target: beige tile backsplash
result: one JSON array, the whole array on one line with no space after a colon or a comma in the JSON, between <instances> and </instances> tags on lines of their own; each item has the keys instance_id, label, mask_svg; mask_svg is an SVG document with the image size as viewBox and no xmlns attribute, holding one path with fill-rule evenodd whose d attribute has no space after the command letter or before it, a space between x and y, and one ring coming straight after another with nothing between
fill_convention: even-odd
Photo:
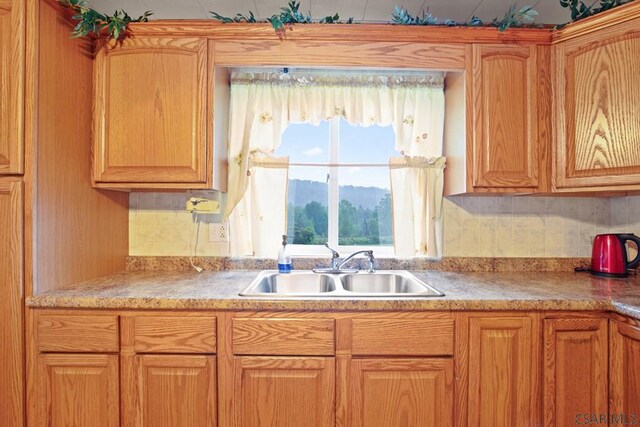
<instances>
[{"instance_id":1,"label":"beige tile backsplash","mask_svg":"<svg viewBox=\"0 0 640 427\"><path fill-rule=\"evenodd\" d=\"M461 257L589 257L591 253L591 239L596 234L610 232L634 232L640 236L640 196L611 198L569 197L484 197L454 196L445 199L443 212L444 218L444 256ZM217 192L192 192L188 193L134 193L130 194L129 229L130 238L129 253L133 256L228 256L228 244L208 242L208 223L221 221L220 215L202 215L199 232L191 214L185 211L185 205L188 198L195 195L217 200L222 195ZM196 240L198 249L194 252Z\"/></svg>"}]
</instances>

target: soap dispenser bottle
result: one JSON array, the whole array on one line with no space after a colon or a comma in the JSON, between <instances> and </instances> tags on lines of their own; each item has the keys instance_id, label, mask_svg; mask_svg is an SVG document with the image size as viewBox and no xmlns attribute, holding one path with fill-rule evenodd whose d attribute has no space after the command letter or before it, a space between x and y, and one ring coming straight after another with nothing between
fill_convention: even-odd
<instances>
[{"instance_id":1,"label":"soap dispenser bottle","mask_svg":"<svg viewBox=\"0 0 640 427\"><path fill-rule=\"evenodd\" d=\"M278 267L279 273L290 273L293 269L291 257L289 250L287 246L287 235L282 235L282 244L278 252Z\"/></svg>"}]
</instances>

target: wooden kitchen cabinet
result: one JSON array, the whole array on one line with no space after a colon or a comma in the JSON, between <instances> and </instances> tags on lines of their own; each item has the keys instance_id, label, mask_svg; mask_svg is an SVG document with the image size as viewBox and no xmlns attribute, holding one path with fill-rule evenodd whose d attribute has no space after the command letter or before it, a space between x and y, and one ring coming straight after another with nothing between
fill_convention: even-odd
<instances>
[{"instance_id":1,"label":"wooden kitchen cabinet","mask_svg":"<svg viewBox=\"0 0 640 427\"><path fill-rule=\"evenodd\" d=\"M467 164L467 172L470 176L472 192L496 191L505 192L541 192L547 190L547 157L550 134L550 86L548 73L545 68L549 62L549 46L527 45L491 45L477 44L472 47L471 63L468 75L467 89L470 127L467 131L470 144L467 148L471 153L471 164Z\"/></svg>"},{"instance_id":2,"label":"wooden kitchen cabinet","mask_svg":"<svg viewBox=\"0 0 640 427\"><path fill-rule=\"evenodd\" d=\"M23 184L20 180L3 178L0 182L0 426L15 426L19 425L17 421L23 418L23 395L24 391L23 378L24 374L23 367L23 266Z\"/></svg>"},{"instance_id":3,"label":"wooden kitchen cabinet","mask_svg":"<svg viewBox=\"0 0 640 427\"><path fill-rule=\"evenodd\" d=\"M134 415L127 413L123 425L127 426L166 427L189 427L193 426L214 427L217 421L216 360L215 356L193 355L137 355L134 360L135 366L135 378L128 378L129 387L135 387L135 392L130 398L136 400L127 402L129 408L133 408Z\"/></svg>"},{"instance_id":4,"label":"wooden kitchen cabinet","mask_svg":"<svg viewBox=\"0 0 640 427\"><path fill-rule=\"evenodd\" d=\"M115 188L204 188L211 185L207 122L210 113L208 91L208 69L207 40L202 38L152 37L139 36L127 39L119 45L105 44L98 50L94 65L95 75L93 178L96 187Z\"/></svg>"},{"instance_id":5,"label":"wooden kitchen cabinet","mask_svg":"<svg viewBox=\"0 0 640 427\"><path fill-rule=\"evenodd\" d=\"M0 0L0 174L23 174L23 166L24 106L25 74L25 19L25 8L26 2L22 0Z\"/></svg>"},{"instance_id":6,"label":"wooden kitchen cabinet","mask_svg":"<svg viewBox=\"0 0 640 427\"><path fill-rule=\"evenodd\" d=\"M462 313L459 317L456 360L458 397L458 424L470 426L532 426L540 424L539 391L540 322L538 314L512 313L492 313L474 314Z\"/></svg>"},{"instance_id":7,"label":"wooden kitchen cabinet","mask_svg":"<svg viewBox=\"0 0 640 427\"><path fill-rule=\"evenodd\" d=\"M120 405L119 392L118 355L76 354L39 354L38 358L37 375L37 389L36 426L82 426L115 427L120 425L119 409Z\"/></svg>"},{"instance_id":8,"label":"wooden kitchen cabinet","mask_svg":"<svg viewBox=\"0 0 640 427\"><path fill-rule=\"evenodd\" d=\"M577 414L607 414L608 407L608 320L604 318L575 318L545 319L544 324L544 426L563 426L575 424Z\"/></svg>"},{"instance_id":9,"label":"wooden kitchen cabinet","mask_svg":"<svg viewBox=\"0 0 640 427\"><path fill-rule=\"evenodd\" d=\"M637 82L640 59L640 5L636 3L590 20L590 26L576 24L562 31L554 38L556 43L553 47L554 67L554 107L556 122L554 171L555 189L559 191L611 191L640 190L640 86Z\"/></svg>"},{"instance_id":10,"label":"wooden kitchen cabinet","mask_svg":"<svg viewBox=\"0 0 640 427\"><path fill-rule=\"evenodd\" d=\"M623 320L611 320L610 325L610 405L609 409L611 414L618 415L622 414L626 416L627 423L629 423L631 415L636 414L636 423L640 414L640 322L629 319Z\"/></svg>"},{"instance_id":11,"label":"wooden kitchen cabinet","mask_svg":"<svg viewBox=\"0 0 640 427\"><path fill-rule=\"evenodd\" d=\"M445 427L453 425L453 360L448 358L401 359L354 359L350 362L347 394L350 404L350 427L406 427L410 426L431 427Z\"/></svg>"},{"instance_id":12,"label":"wooden kitchen cabinet","mask_svg":"<svg viewBox=\"0 0 640 427\"><path fill-rule=\"evenodd\" d=\"M243 427L276 426L281 427L333 427L335 423L335 359L328 357L253 357L243 356L234 358L232 426Z\"/></svg>"}]
</instances>

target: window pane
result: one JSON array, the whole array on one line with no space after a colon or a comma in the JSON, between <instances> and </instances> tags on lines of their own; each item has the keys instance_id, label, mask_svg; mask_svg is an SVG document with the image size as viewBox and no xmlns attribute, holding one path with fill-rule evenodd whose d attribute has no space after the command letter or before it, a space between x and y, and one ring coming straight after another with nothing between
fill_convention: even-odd
<instances>
[{"instance_id":1,"label":"window pane","mask_svg":"<svg viewBox=\"0 0 640 427\"><path fill-rule=\"evenodd\" d=\"M395 142L395 134L391 125L383 127L375 125L364 127L355 125L351 125L344 120L340 121L340 143L339 154L341 163L388 163L389 157L400 155L395 150L394 146Z\"/></svg>"},{"instance_id":2,"label":"window pane","mask_svg":"<svg viewBox=\"0 0 640 427\"><path fill-rule=\"evenodd\" d=\"M275 151L275 156L289 156L290 162L298 163L302 162L307 163L329 163L329 122L323 121L317 126L310 124L290 124L283 133L280 146Z\"/></svg>"},{"instance_id":3,"label":"window pane","mask_svg":"<svg viewBox=\"0 0 640 427\"><path fill-rule=\"evenodd\" d=\"M389 167L367 167L357 168L341 168L340 176L338 226L339 232L339 245L389 246L393 244L392 231L392 213L391 196L389 188ZM379 186L368 184L374 182L380 182ZM352 184L355 182L361 182L366 184Z\"/></svg>"},{"instance_id":4,"label":"window pane","mask_svg":"<svg viewBox=\"0 0 640 427\"><path fill-rule=\"evenodd\" d=\"M294 244L313 245L324 244L328 239L328 214L327 210L328 202L327 167L307 167L291 166L289 170L288 197L287 222L287 235L294 237L289 241Z\"/></svg>"}]
</instances>

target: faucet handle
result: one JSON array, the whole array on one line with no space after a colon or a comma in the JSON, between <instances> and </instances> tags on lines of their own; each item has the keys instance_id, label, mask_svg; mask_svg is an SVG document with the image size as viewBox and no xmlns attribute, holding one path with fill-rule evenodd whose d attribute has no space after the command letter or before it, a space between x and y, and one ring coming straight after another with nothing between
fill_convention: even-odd
<instances>
[{"instance_id":1,"label":"faucet handle","mask_svg":"<svg viewBox=\"0 0 640 427\"><path fill-rule=\"evenodd\" d=\"M368 260L369 267L368 272L370 273L374 273L375 271L375 260L373 252L373 250L371 250L366 253Z\"/></svg>"},{"instance_id":2,"label":"faucet handle","mask_svg":"<svg viewBox=\"0 0 640 427\"><path fill-rule=\"evenodd\" d=\"M324 246L332 252L332 258L339 258L340 256L338 252L330 247L328 243L329 242L325 242Z\"/></svg>"}]
</instances>

